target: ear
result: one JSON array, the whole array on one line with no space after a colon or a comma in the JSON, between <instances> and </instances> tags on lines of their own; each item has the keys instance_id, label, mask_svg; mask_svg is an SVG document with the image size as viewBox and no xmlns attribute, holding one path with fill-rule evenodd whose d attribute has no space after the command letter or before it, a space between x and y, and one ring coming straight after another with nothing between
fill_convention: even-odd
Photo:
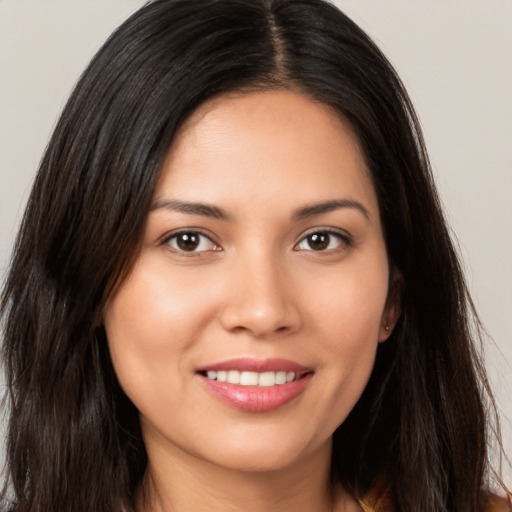
<instances>
[{"instance_id":1,"label":"ear","mask_svg":"<svg viewBox=\"0 0 512 512\"><path fill-rule=\"evenodd\" d=\"M393 269L391 272L389 289L386 303L381 320L381 326L379 330L378 342L384 342L389 338L393 331L402 311L401 305L402 301L403 281L401 273L397 270Z\"/></svg>"}]
</instances>

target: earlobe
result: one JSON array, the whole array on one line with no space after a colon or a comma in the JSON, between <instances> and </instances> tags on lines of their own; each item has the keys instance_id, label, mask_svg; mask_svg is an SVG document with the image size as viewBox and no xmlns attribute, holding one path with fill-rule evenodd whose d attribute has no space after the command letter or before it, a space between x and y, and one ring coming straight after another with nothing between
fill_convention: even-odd
<instances>
[{"instance_id":1,"label":"earlobe","mask_svg":"<svg viewBox=\"0 0 512 512\"><path fill-rule=\"evenodd\" d=\"M391 335L398 319L400 314L400 310L398 308L398 314L394 314L390 315L390 310L384 315L381 327L379 333L378 341L383 342L387 340ZM393 318L392 320L390 319L391 315Z\"/></svg>"},{"instance_id":2,"label":"earlobe","mask_svg":"<svg viewBox=\"0 0 512 512\"><path fill-rule=\"evenodd\" d=\"M391 335L400 316L402 310L401 306L402 300L403 280L402 276L398 270L393 270L391 282L389 289L388 296L384 312L382 318L381 327L379 331L379 335L378 342L385 342Z\"/></svg>"}]
</instances>

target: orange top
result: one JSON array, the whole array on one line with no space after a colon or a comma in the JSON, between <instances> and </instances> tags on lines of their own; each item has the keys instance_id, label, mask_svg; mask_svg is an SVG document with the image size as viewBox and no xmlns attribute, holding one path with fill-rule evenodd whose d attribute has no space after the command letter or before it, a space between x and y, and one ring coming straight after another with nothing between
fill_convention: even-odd
<instances>
[{"instance_id":1,"label":"orange top","mask_svg":"<svg viewBox=\"0 0 512 512\"><path fill-rule=\"evenodd\" d=\"M360 503L364 512L393 512L393 508L389 489L384 489L377 487L364 499ZM484 512L512 512L512 495L508 494L508 498L494 495L490 499L486 507Z\"/></svg>"}]
</instances>

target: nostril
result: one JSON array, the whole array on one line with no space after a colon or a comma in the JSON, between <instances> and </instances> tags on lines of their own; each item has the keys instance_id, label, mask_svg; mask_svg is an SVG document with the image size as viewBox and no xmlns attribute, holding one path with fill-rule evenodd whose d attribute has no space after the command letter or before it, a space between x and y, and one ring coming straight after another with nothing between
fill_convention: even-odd
<instances>
[{"instance_id":1,"label":"nostril","mask_svg":"<svg viewBox=\"0 0 512 512\"><path fill-rule=\"evenodd\" d=\"M279 298L279 300L272 294L258 294L254 291L241 297L232 298L219 312L218 319L225 330L238 334L249 334L258 338L276 334L283 335L296 331L300 327L301 321L299 312L294 304Z\"/></svg>"}]
</instances>

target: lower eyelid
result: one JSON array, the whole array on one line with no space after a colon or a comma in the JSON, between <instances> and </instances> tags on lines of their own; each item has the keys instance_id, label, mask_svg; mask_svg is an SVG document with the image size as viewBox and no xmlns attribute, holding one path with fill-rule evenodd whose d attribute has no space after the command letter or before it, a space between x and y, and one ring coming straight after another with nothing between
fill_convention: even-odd
<instances>
[{"instance_id":1,"label":"lower eyelid","mask_svg":"<svg viewBox=\"0 0 512 512\"><path fill-rule=\"evenodd\" d=\"M188 256L198 255L205 252L213 252L222 251L222 248L214 241L210 235L196 229L182 229L182 230L168 234L161 240L161 245L167 246L173 251L180 254ZM338 249L348 248L352 245L352 241L351 237L344 233L340 233L336 231L325 229L326 230L318 229L304 235L294 247L294 250L305 250L305 251L322 253L334 251ZM184 234L194 234L208 241L209 248L205 249L197 250L196 249L188 251L176 246L170 242L176 240L179 236ZM307 238L315 234L325 234L338 239L336 247L316 250L310 247L300 248L301 244L307 243ZM200 245L205 242L201 241Z\"/></svg>"},{"instance_id":2,"label":"lower eyelid","mask_svg":"<svg viewBox=\"0 0 512 512\"><path fill-rule=\"evenodd\" d=\"M352 239L346 234L331 230L325 229L326 230L318 229L319 230L312 231L303 236L299 242L295 246L297 249L301 243L307 243L307 239L311 236L317 234L325 234L338 239L337 247L329 249L317 250L316 252L313 248L309 248L299 249L308 251L321 253L322 252L327 252L335 250L342 247L349 247L352 243Z\"/></svg>"},{"instance_id":3,"label":"lower eyelid","mask_svg":"<svg viewBox=\"0 0 512 512\"><path fill-rule=\"evenodd\" d=\"M198 230L191 229L189 230L181 230L177 232L172 233L168 235L163 239L161 243L177 253L189 256L196 255L200 254L204 252L217 251L221 248L214 242L210 236ZM172 241L176 241L179 236L185 234L193 234L198 236L202 239L206 239L211 247L206 249L198 250L192 250L188 251L180 248L171 243ZM204 241L200 241L199 246L204 243Z\"/></svg>"}]
</instances>

